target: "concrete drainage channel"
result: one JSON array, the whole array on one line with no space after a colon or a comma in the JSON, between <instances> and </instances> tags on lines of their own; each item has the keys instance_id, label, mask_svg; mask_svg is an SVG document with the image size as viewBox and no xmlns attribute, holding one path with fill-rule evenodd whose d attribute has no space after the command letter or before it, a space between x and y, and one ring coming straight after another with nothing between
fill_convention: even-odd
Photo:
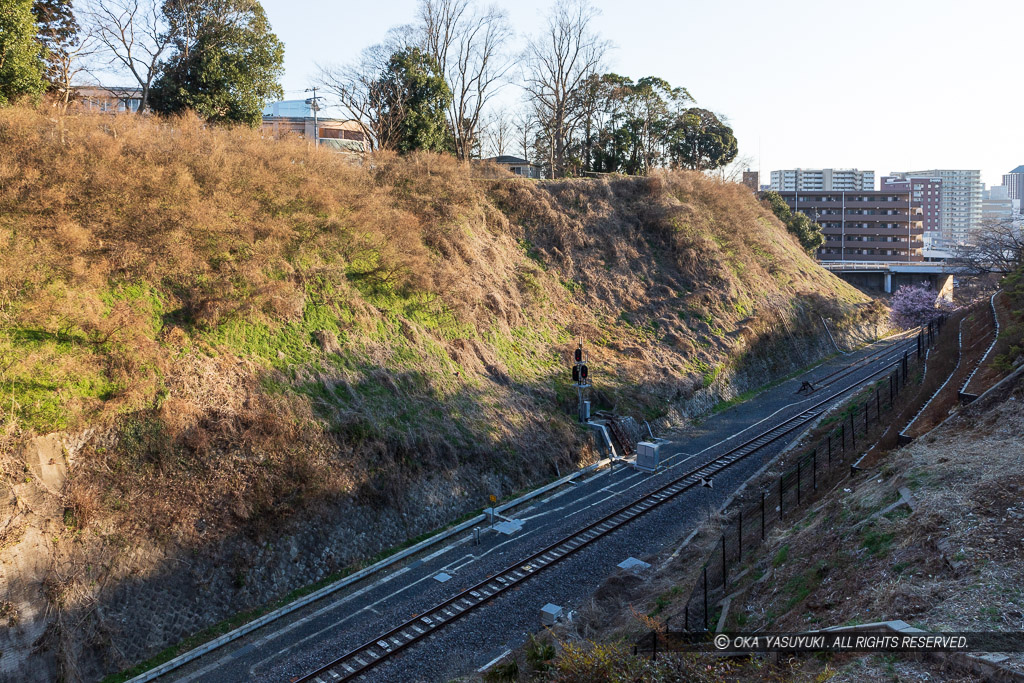
<instances>
[{"instance_id":1,"label":"concrete drainage channel","mask_svg":"<svg viewBox=\"0 0 1024 683\"><path fill-rule=\"evenodd\" d=\"M584 476L616 464L617 460L603 459L501 505L488 509L483 513L435 535L348 576L281 607L130 679L127 683L144 683L154 680L275 621L336 592L366 579L386 569L422 554L440 544L464 533L478 535L480 525L505 524L511 522L504 515L548 493L558 493L557 489L574 486Z\"/></svg>"},{"instance_id":2,"label":"concrete drainage channel","mask_svg":"<svg viewBox=\"0 0 1024 683\"><path fill-rule=\"evenodd\" d=\"M992 294L990 300L990 304L994 322L994 331L993 340L975 367L966 380L958 393L958 399L963 403L968 403L978 398L976 394L969 393L967 390L973 379L977 373L979 371L994 348L999 339L1000 325L997 310L995 306L995 299L1002 291L1001 289Z\"/></svg>"}]
</instances>

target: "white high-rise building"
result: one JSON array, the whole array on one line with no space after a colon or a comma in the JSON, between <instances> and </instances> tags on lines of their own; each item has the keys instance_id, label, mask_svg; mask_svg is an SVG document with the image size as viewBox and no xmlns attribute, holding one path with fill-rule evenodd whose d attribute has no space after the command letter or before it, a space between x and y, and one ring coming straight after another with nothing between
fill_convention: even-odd
<instances>
[{"instance_id":1,"label":"white high-rise building","mask_svg":"<svg viewBox=\"0 0 1024 683\"><path fill-rule=\"evenodd\" d=\"M982 195L983 185L980 179L980 170L931 169L919 171L894 172L890 175L903 178L927 176L941 178L940 220L939 231L942 240L952 244L968 243L972 232L980 225L982 217Z\"/></svg>"},{"instance_id":2,"label":"white high-rise building","mask_svg":"<svg viewBox=\"0 0 1024 683\"><path fill-rule=\"evenodd\" d=\"M770 189L776 191L873 191L875 186L875 176L874 171L861 171L857 169L805 169L800 168L794 169L772 171L770 175Z\"/></svg>"}]
</instances>

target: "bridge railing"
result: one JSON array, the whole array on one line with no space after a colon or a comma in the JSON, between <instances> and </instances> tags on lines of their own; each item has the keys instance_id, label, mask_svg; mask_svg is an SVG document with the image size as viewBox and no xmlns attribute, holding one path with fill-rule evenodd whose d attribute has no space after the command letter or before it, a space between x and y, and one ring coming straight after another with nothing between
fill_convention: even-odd
<instances>
[{"instance_id":1,"label":"bridge railing","mask_svg":"<svg viewBox=\"0 0 1024 683\"><path fill-rule=\"evenodd\" d=\"M819 265L830 270L852 271L859 270L867 270L871 271L888 270L893 267L906 267L921 268L925 270L934 270L953 274L959 272L961 268L946 263L922 261L907 262L903 261L819 261Z\"/></svg>"}]
</instances>

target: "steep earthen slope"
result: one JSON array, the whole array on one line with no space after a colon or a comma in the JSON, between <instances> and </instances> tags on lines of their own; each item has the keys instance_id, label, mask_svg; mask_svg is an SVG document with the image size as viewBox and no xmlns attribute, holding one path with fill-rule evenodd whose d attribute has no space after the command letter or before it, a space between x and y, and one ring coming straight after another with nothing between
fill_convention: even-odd
<instances>
[{"instance_id":1,"label":"steep earthen slope","mask_svg":"<svg viewBox=\"0 0 1024 683\"><path fill-rule=\"evenodd\" d=\"M591 344L597 405L672 425L830 352L821 315L843 344L878 324L879 308L816 265L745 188L682 172L647 178L530 183L483 164L465 167L444 156L375 156L358 167L295 142L267 142L251 131L205 128L199 121L80 116L57 119L17 107L0 111L0 463L4 491L0 549L12 620L0 671L26 671L26 647L37 642L32 671L87 678L124 667L241 608L255 606L500 497L593 459L587 436L575 423L566 360L578 334Z\"/></svg>"}]
</instances>

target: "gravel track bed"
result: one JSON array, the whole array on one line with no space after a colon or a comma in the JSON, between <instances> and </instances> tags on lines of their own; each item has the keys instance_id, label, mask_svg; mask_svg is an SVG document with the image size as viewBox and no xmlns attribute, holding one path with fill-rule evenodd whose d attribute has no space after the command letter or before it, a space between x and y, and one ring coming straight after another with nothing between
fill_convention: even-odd
<instances>
[{"instance_id":1,"label":"gravel track bed","mask_svg":"<svg viewBox=\"0 0 1024 683\"><path fill-rule=\"evenodd\" d=\"M869 376L882 360L807 398L793 393L805 377L814 381L884 347L875 347L822 365L803 376L783 383L747 402L710 417L702 424L676 436L667 451L682 450L683 454L667 460L669 466L778 411L773 418L738 438L722 443L666 472L634 479L629 469L590 477L573 490L545 504L542 500L515 515L527 520L528 534L497 538L489 533L480 545L465 543L445 558L414 562L408 570L409 577L395 580L360 596L358 602L329 611L322 605L312 605L299 612L305 622L290 622L288 637L261 643L259 632L240 641L235 649L216 652L211 660L228 657L225 665L188 680L211 681L286 681L315 668L515 562L717 456L773 424L797 414L855 379ZM604 578L618 569L614 566L629 556L644 558L680 541L708 510L718 508L728 495L797 436L796 431L716 476L714 489L690 489L543 572L371 671L365 680L400 681L445 679L474 671L539 628L539 608L548 601L572 609L581 605ZM442 585L431 577L440 569L471 553L477 557L464 571L450 571L453 578ZM201 661L178 672L176 678L200 670ZM630 490L596 504L592 503L629 485ZM552 506L566 508L563 512L551 511Z\"/></svg>"}]
</instances>

